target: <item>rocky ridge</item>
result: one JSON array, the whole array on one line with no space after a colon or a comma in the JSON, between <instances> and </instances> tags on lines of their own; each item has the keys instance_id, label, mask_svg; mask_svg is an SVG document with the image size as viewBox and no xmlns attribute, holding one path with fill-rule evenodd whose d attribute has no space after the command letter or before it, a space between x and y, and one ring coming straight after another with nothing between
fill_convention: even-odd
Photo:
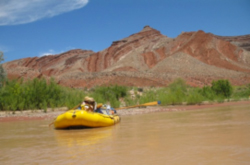
<instances>
[{"instance_id":1,"label":"rocky ridge","mask_svg":"<svg viewBox=\"0 0 250 165\"><path fill-rule=\"evenodd\" d=\"M28 79L44 77L46 78L53 77L60 84L66 86L80 88L102 85L116 84L130 86L165 86L177 78L185 79L191 86L199 86L211 84L212 80L221 79L228 79L235 85L240 85L250 83L250 53L249 49L250 35L230 37L222 37L201 31L193 32L185 32L174 38L170 38L162 34L158 31L146 25L141 31L121 40L113 42L110 47L99 52L95 52L88 50L75 49L61 54L41 57L26 58L9 62L3 64L4 69L6 70L9 78L21 78Z\"/></svg>"}]
</instances>

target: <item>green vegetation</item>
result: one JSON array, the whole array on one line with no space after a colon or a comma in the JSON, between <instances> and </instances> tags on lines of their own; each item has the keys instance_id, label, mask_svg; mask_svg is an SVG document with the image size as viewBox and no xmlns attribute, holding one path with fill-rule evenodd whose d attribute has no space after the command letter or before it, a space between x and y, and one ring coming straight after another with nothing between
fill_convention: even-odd
<instances>
[{"instance_id":1,"label":"green vegetation","mask_svg":"<svg viewBox=\"0 0 250 165\"><path fill-rule=\"evenodd\" d=\"M1 63L2 63L3 60L4 62L3 54L4 53L0 51L0 89L2 87L4 79L6 78L6 75Z\"/></svg>"},{"instance_id":2,"label":"green vegetation","mask_svg":"<svg viewBox=\"0 0 250 165\"><path fill-rule=\"evenodd\" d=\"M233 92L232 97L236 100L243 98L249 98L250 96L250 84L246 84L248 85L240 86L233 87Z\"/></svg>"},{"instance_id":3,"label":"green vegetation","mask_svg":"<svg viewBox=\"0 0 250 165\"><path fill-rule=\"evenodd\" d=\"M195 87L191 87L186 84L184 80L180 79L177 79L167 87L161 88L151 88L143 91L143 95L134 94L136 95L133 99L126 97L125 100L127 106L132 105L138 104L142 104L148 102L160 100L163 105L179 105L184 103L189 105L202 103L203 101L216 102L223 102L227 99L232 99L236 100L240 98L248 98L250 95L250 84L246 86L235 88L238 90L234 90L229 81L227 80L223 80L213 81L212 86L205 86L201 88Z\"/></svg>"},{"instance_id":4,"label":"green vegetation","mask_svg":"<svg viewBox=\"0 0 250 165\"><path fill-rule=\"evenodd\" d=\"M53 79L48 82L44 79L34 79L26 82L14 80L5 80L3 86L0 90L0 109L3 110L14 110L12 111L18 110L33 109L31 110L38 109L42 109L47 110L47 107L51 107L51 108L67 106L67 107L71 108L77 104L79 104L85 96L83 92L74 89L70 89L57 85Z\"/></svg>"},{"instance_id":5,"label":"green vegetation","mask_svg":"<svg viewBox=\"0 0 250 165\"><path fill-rule=\"evenodd\" d=\"M12 111L29 109L33 110L38 109L43 109L46 113L47 108L64 107L72 108L77 105L83 101L84 97L88 95L94 98L99 103L107 103L114 107L119 107L120 103L119 99L126 96L128 91L127 87L120 86L114 85L116 86L102 87L97 87L89 91L90 92L60 86L53 80L55 79L51 79L47 82L45 79L35 79L24 82L23 80L16 81L18 80L5 80L4 85L0 90L0 110L12 110Z\"/></svg>"},{"instance_id":6,"label":"green vegetation","mask_svg":"<svg viewBox=\"0 0 250 165\"><path fill-rule=\"evenodd\" d=\"M109 86L107 87L103 86L95 87L90 94L97 102L101 103L105 103L109 102L110 105L114 107L119 107L120 105L120 103L119 98L123 98L126 97L128 89L127 87L115 85L113 86Z\"/></svg>"},{"instance_id":7,"label":"green vegetation","mask_svg":"<svg viewBox=\"0 0 250 165\"><path fill-rule=\"evenodd\" d=\"M232 87L229 81L227 80L217 80L219 81L214 81L213 80L212 85L211 89L217 94L215 95L222 95L224 97L229 98L232 94Z\"/></svg>"},{"instance_id":8,"label":"green vegetation","mask_svg":"<svg viewBox=\"0 0 250 165\"><path fill-rule=\"evenodd\" d=\"M158 88L143 88L127 87L115 85L111 86L101 86L88 90L73 89L71 88L63 87L57 84L54 79L47 80L43 79L35 79L27 81L19 80L12 80L2 79L2 86L0 89L0 110L10 110L14 111L19 110L34 109L42 109L46 112L48 108L65 107L72 108L82 102L85 96L91 96L99 103L109 104L113 107L128 106L161 100L162 105L176 105L185 103L186 104L199 104L205 101L216 102L223 102L227 99L231 99L238 100L244 98L249 98L250 94L250 84L238 87L232 87L228 80L223 80L213 81L211 86L205 86L201 88L197 87L190 87L183 79L178 79L171 83L168 87Z\"/></svg>"}]
</instances>

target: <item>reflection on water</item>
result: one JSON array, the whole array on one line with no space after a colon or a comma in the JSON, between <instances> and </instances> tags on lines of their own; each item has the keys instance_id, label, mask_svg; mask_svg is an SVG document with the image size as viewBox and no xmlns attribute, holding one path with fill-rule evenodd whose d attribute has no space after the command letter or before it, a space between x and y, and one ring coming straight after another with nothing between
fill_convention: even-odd
<instances>
[{"instance_id":1,"label":"reflection on water","mask_svg":"<svg viewBox=\"0 0 250 165\"><path fill-rule=\"evenodd\" d=\"M90 128L81 129L69 130L55 130L54 133L56 140L58 143L58 145L63 146L71 147L76 146L83 146L96 144L105 138L111 136L113 128L111 127L105 127L103 128L92 129Z\"/></svg>"},{"instance_id":2,"label":"reflection on water","mask_svg":"<svg viewBox=\"0 0 250 165\"><path fill-rule=\"evenodd\" d=\"M178 112L169 112L139 115L133 116L124 116L122 122L114 126L102 128L69 130L56 130L46 126L52 121L28 121L8 122L0 123L1 136L0 137L0 164L103 164L187 164L249 164L250 160L250 105L244 105L240 106L232 106L201 110Z\"/></svg>"}]
</instances>

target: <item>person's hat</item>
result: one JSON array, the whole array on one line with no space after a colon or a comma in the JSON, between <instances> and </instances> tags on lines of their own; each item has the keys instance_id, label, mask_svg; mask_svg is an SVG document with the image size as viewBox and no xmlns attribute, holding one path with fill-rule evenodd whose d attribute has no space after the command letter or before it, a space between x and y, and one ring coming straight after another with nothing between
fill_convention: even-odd
<instances>
[{"instance_id":1,"label":"person's hat","mask_svg":"<svg viewBox=\"0 0 250 165\"><path fill-rule=\"evenodd\" d=\"M85 98L84 96L84 101L89 101L90 97L86 96Z\"/></svg>"},{"instance_id":2,"label":"person's hat","mask_svg":"<svg viewBox=\"0 0 250 165\"><path fill-rule=\"evenodd\" d=\"M97 104L97 108L101 108L103 105L104 104L101 103Z\"/></svg>"},{"instance_id":3,"label":"person's hat","mask_svg":"<svg viewBox=\"0 0 250 165\"><path fill-rule=\"evenodd\" d=\"M95 102L95 100L91 97L89 97L89 102Z\"/></svg>"},{"instance_id":4,"label":"person's hat","mask_svg":"<svg viewBox=\"0 0 250 165\"><path fill-rule=\"evenodd\" d=\"M94 99L90 97L86 96L84 99L84 101L90 102L94 102Z\"/></svg>"}]
</instances>

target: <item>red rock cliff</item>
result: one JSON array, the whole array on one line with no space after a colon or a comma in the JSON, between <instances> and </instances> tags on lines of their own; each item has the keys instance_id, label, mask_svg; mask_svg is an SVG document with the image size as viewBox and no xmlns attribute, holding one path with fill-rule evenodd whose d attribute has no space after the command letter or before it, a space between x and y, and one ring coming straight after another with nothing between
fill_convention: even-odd
<instances>
[{"instance_id":1,"label":"red rock cliff","mask_svg":"<svg viewBox=\"0 0 250 165\"><path fill-rule=\"evenodd\" d=\"M243 84L250 83L250 53L247 46L244 47L244 44L249 43L250 39L249 35L232 37L222 37L201 31L193 32L186 32L181 34L175 38L169 38L163 35L158 31L146 25L143 30L128 37L112 43L110 47L99 52L78 49L69 51L58 55L53 55L41 57L26 58L5 63L3 66L7 72L9 78L28 78L43 77L47 78L52 76L62 85L74 87L90 87L100 85L116 84L134 86L164 86L175 79L180 77L186 80L189 84L194 86L208 84L213 80L218 79L229 79L234 84Z\"/></svg>"}]
</instances>

